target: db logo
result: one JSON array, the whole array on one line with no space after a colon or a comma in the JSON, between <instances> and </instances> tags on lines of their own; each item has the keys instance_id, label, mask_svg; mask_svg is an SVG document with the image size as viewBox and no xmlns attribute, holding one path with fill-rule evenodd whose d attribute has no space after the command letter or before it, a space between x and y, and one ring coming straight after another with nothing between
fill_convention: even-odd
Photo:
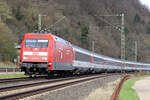
<instances>
[{"instance_id":1,"label":"db logo","mask_svg":"<svg viewBox=\"0 0 150 100\"><path fill-rule=\"evenodd\" d=\"M33 55L38 55L38 52L33 52Z\"/></svg>"},{"instance_id":2,"label":"db logo","mask_svg":"<svg viewBox=\"0 0 150 100\"><path fill-rule=\"evenodd\" d=\"M39 50L36 48L34 48L34 50Z\"/></svg>"}]
</instances>

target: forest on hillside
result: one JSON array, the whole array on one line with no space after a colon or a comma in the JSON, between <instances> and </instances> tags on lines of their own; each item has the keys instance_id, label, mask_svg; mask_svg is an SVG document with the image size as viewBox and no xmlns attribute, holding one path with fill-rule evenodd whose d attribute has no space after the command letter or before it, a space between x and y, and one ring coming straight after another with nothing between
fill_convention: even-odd
<instances>
[{"instance_id":1,"label":"forest on hillside","mask_svg":"<svg viewBox=\"0 0 150 100\"><path fill-rule=\"evenodd\" d=\"M0 61L13 61L13 59L17 57L17 52L15 48L14 48L16 44L20 44L21 40L25 33L37 32L38 26L38 14L44 15L42 18L42 29L48 28L52 33L57 35L69 41L74 44L86 49L91 50L92 48L92 41L95 41L95 52L108 56L116 58L120 58L120 38L121 33L117 29L112 26L120 27L121 23L121 17L104 17L104 15L114 15L124 13L125 15L125 25L126 47L126 60L134 60L134 53L135 41L137 41L138 47L138 61L145 62L150 62L150 13L145 7L140 4L138 0L68 0L11 0L0 0ZM53 26L52 25L59 20L65 16L65 17L62 21L57 24Z\"/></svg>"}]
</instances>

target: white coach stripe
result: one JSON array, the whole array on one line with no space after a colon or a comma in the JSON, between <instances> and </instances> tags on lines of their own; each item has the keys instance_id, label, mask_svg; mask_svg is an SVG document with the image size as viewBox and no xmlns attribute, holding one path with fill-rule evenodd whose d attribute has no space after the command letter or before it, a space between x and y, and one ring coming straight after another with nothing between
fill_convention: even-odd
<instances>
[{"instance_id":1,"label":"white coach stripe","mask_svg":"<svg viewBox=\"0 0 150 100\"><path fill-rule=\"evenodd\" d=\"M33 52L23 52L23 55L33 55Z\"/></svg>"},{"instance_id":2,"label":"white coach stripe","mask_svg":"<svg viewBox=\"0 0 150 100\"><path fill-rule=\"evenodd\" d=\"M49 54L46 52L39 52L39 55L42 56L47 56Z\"/></svg>"},{"instance_id":3,"label":"white coach stripe","mask_svg":"<svg viewBox=\"0 0 150 100\"><path fill-rule=\"evenodd\" d=\"M43 56L47 56L48 54L48 52L25 52L24 51L23 55L33 55L35 53L36 55Z\"/></svg>"}]
</instances>

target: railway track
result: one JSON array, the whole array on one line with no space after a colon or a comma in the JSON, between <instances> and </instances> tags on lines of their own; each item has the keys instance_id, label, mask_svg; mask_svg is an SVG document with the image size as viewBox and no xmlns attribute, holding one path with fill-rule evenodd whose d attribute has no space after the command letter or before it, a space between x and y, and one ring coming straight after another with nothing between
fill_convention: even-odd
<instances>
[{"instance_id":1,"label":"railway track","mask_svg":"<svg viewBox=\"0 0 150 100\"><path fill-rule=\"evenodd\" d=\"M29 84L25 84L13 86L10 87L0 88L0 100L14 100L27 97L30 96L38 94L49 91L58 90L56 89L62 88L73 85L84 82L92 80L99 78L106 77L111 75L113 74L110 74L106 75L95 75L89 76L88 74L88 76L72 77L66 78L56 79L48 80L41 82L33 83ZM24 89L22 92L21 88L22 89L25 88L25 92ZM16 92L11 92L10 94L10 91L14 91ZM29 88L31 89L26 89ZM32 86L32 90L31 88Z\"/></svg>"},{"instance_id":2,"label":"railway track","mask_svg":"<svg viewBox=\"0 0 150 100\"><path fill-rule=\"evenodd\" d=\"M23 77L25 78L14 78L4 79L0 79L0 83L6 83L19 81L24 81L31 78L27 78Z\"/></svg>"},{"instance_id":3,"label":"railway track","mask_svg":"<svg viewBox=\"0 0 150 100\"><path fill-rule=\"evenodd\" d=\"M9 83L17 82L24 81L28 81L40 79L44 78L44 75L43 77L31 78L27 77L19 78L14 78L4 79L0 79L0 84Z\"/></svg>"},{"instance_id":4,"label":"railway track","mask_svg":"<svg viewBox=\"0 0 150 100\"><path fill-rule=\"evenodd\" d=\"M68 77L68 78L54 79L48 80L46 79L40 82L29 83L25 84L17 85L4 87L0 88L0 92L2 92L14 90L22 88L27 88L33 86L37 86L46 84L50 84L56 82L69 80L78 78L76 77ZM86 76L79 76L81 77L77 77L79 78L83 78ZM34 78L33 81L35 80ZM19 81L20 81L20 80L19 79Z\"/></svg>"}]
</instances>

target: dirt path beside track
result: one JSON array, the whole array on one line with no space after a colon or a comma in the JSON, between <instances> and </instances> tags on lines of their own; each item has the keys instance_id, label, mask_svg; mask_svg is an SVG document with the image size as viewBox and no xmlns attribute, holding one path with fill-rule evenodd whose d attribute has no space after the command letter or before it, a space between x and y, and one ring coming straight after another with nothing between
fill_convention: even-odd
<instances>
[{"instance_id":1,"label":"dirt path beside track","mask_svg":"<svg viewBox=\"0 0 150 100\"><path fill-rule=\"evenodd\" d=\"M136 81L136 82L132 88L135 90L138 95L140 99L141 100L150 100L150 76L148 77L147 77L143 79Z\"/></svg>"}]
</instances>

